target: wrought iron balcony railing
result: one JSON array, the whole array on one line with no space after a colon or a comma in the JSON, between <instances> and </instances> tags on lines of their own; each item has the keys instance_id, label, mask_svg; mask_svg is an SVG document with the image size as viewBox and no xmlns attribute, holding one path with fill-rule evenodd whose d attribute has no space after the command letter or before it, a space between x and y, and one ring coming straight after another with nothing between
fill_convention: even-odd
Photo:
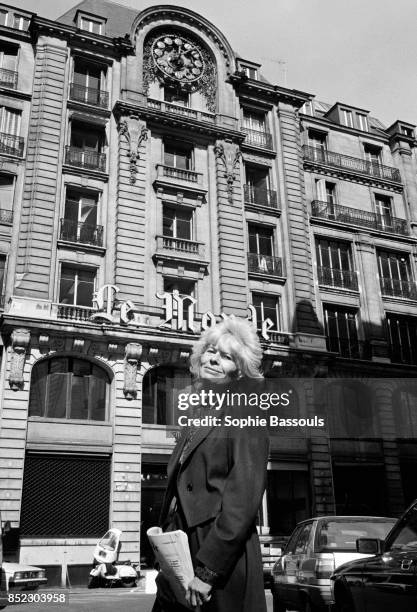
<instances>
[{"instance_id":1,"label":"wrought iron balcony railing","mask_svg":"<svg viewBox=\"0 0 417 612\"><path fill-rule=\"evenodd\" d=\"M106 154L104 153L86 150L70 146L66 146L66 164L86 169L95 170L105 172L106 164Z\"/></svg>"},{"instance_id":2,"label":"wrought iron balcony railing","mask_svg":"<svg viewBox=\"0 0 417 612\"><path fill-rule=\"evenodd\" d=\"M417 287L415 281L397 279L387 278L380 278L381 292L383 296L392 297L396 297L406 299L417 300Z\"/></svg>"},{"instance_id":3,"label":"wrought iron balcony railing","mask_svg":"<svg viewBox=\"0 0 417 612\"><path fill-rule=\"evenodd\" d=\"M88 87L78 84L72 83L70 87L70 99L74 101L83 102L83 103L104 108L108 108L109 95L107 91L103 91L96 88Z\"/></svg>"},{"instance_id":4,"label":"wrought iron balcony railing","mask_svg":"<svg viewBox=\"0 0 417 612\"><path fill-rule=\"evenodd\" d=\"M248 271L253 273L262 274L274 275L279 277L283 276L283 270L282 259L278 257L268 255L264 255L255 253L248 253Z\"/></svg>"},{"instance_id":5,"label":"wrought iron balcony railing","mask_svg":"<svg viewBox=\"0 0 417 612\"><path fill-rule=\"evenodd\" d=\"M245 203L258 205L265 206L271 208L278 209L277 200L277 194L275 190L272 190L263 188L255 187L251 185L243 185L244 195L244 199Z\"/></svg>"},{"instance_id":6,"label":"wrought iron balcony railing","mask_svg":"<svg viewBox=\"0 0 417 612\"><path fill-rule=\"evenodd\" d=\"M401 235L409 235L409 229L407 221L404 219L393 217L388 218L380 216L375 213L338 205L323 201L315 200L312 203L312 216L316 217L360 226Z\"/></svg>"},{"instance_id":7,"label":"wrought iron balcony railing","mask_svg":"<svg viewBox=\"0 0 417 612\"><path fill-rule=\"evenodd\" d=\"M200 183L200 178L201 174L192 170L178 168L161 164L157 165L158 176L168 177L168 178L180 180L195 183Z\"/></svg>"},{"instance_id":8,"label":"wrought iron balcony railing","mask_svg":"<svg viewBox=\"0 0 417 612\"><path fill-rule=\"evenodd\" d=\"M243 127L242 131L246 133L246 137L244 143L245 144L253 145L259 147L268 149L272 149L273 145L272 134L268 132L259 130L250 129Z\"/></svg>"},{"instance_id":9,"label":"wrought iron balcony railing","mask_svg":"<svg viewBox=\"0 0 417 612\"><path fill-rule=\"evenodd\" d=\"M13 220L13 211L5 209L0 208L0 223L12 224Z\"/></svg>"},{"instance_id":10,"label":"wrought iron balcony railing","mask_svg":"<svg viewBox=\"0 0 417 612\"><path fill-rule=\"evenodd\" d=\"M357 276L355 271L318 266L318 278L319 284L331 287L334 287L352 290L357 290L358 288Z\"/></svg>"},{"instance_id":11,"label":"wrought iron balcony railing","mask_svg":"<svg viewBox=\"0 0 417 612\"><path fill-rule=\"evenodd\" d=\"M87 307L75 305L58 304L57 317L59 319L74 321L78 321L89 322L90 317L94 310L92 307Z\"/></svg>"},{"instance_id":12,"label":"wrought iron balcony railing","mask_svg":"<svg viewBox=\"0 0 417 612\"><path fill-rule=\"evenodd\" d=\"M103 243L103 227L104 226L72 221L72 220L61 218L60 240L69 241L83 244L87 244L101 247Z\"/></svg>"},{"instance_id":13,"label":"wrought iron balcony railing","mask_svg":"<svg viewBox=\"0 0 417 612\"><path fill-rule=\"evenodd\" d=\"M198 242L186 239L158 235L156 236L157 246L158 251L162 250L166 250L173 251L177 253L185 253L183 254L202 256L204 255L204 249L202 244Z\"/></svg>"},{"instance_id":14,"label":"wrought iron balcony railing","mask_svg":"<svg viewBox=\"0 0 417 612\"><path fill-rule=\"evenodd\" d=\"M355 172L377 178L397 182L401 182L400 172L397 168L386 166L380 163L353 157L330 151L322 148L303 145L303 153L304 159L310 161L335 167L351 172Z\"/></svg>"},{"instance_id":15,"label":"wrought iron balcony railing","mask_svg":"<svg viewBox=\"0 0 417 612\"><path fill-rule=\"evenodd\" d=\"M215 123L216 118L215 114L196 110L179 104L175 104L150 98L147 98L147 104L148 108L167 113L192 119L211 123Z\"/></svg>"},{"instance_id":16,"label":"wrought iron balcony railing","mask_svg":"<svg viewBox=\"0 0 417 612\"><path fill-rule=\"evenodd\" d=\"M0 153L22 157L24 148L24 139L21 137L6 133L0 133Z\"/></svg>"},{"instance_id":17,"label":"wrought iron balcony railing","mask_svg":"<svg viewBox=\"0 0 417 612\"><path fill-rule=\"evenodd\" d=\"M12 89L16 89L18 80L18 73L19 72L3 68L0 68L0 86Z\"/></svg>"}]
</instances>

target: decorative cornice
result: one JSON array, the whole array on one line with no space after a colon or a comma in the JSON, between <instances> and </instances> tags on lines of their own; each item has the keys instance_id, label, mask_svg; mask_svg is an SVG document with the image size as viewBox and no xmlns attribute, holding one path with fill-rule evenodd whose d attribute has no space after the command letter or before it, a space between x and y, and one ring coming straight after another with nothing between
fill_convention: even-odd
<instances>
[{"instance_id":1,"label":"decorative cornice","mask_svg":"<svg viewBox=\"0 0 417 612\"><path fill-rule=\"evenodd\" d=\"M403 193L403 185L400 183L386 179L377 178L377 177L360 173L344 168L334 166L330 166L310 159L303 158L304 170L311 171L329 176L338 177L349 181L366 185L371 185L378 188L391 190L397 193Z\"/></svg>"},{"instance_id":2,"label":"decorative cornice","mask_svg":"<svg viewBox=\"0 0 417 612\"><path fill-rule=\"evenodd\" d=\"M241 71L237 71L228 78L229 82L236 88L238 95L250 95L255 93L258 96L276 104L276 103L281 102L289 104L297 108L301 108L306 102L312 98L312 95L298 90L286 88L261 81L250 79Z\"/></svg>"}]
</instances>

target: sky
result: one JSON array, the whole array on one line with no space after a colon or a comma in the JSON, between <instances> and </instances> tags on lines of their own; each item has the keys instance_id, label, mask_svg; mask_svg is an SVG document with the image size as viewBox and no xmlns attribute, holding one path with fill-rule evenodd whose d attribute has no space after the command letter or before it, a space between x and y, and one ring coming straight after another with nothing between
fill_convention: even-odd
<instances>
[{"instance_id":1,"label":"sky","mask_svg":"<svg viewBox=\"0 0 417 612\"><path fill-rule=\"evenodd\" d=\"M228 39L233 49L245 59L260 62L265 77L273 83L304 91L315 95L317 99L331 103L338 101L367 110L388 126L398 119L417 124L417 0L303 0L192 0L177 0L173 2L162 0L160 4L182 6L201 14L216 25ZM43 17L55 20L78 2L69 0L7 0L7 4L34 12ZM118 4L140 10L159 3L151 0L117 0Z\"/></svg>"}]
</instances>

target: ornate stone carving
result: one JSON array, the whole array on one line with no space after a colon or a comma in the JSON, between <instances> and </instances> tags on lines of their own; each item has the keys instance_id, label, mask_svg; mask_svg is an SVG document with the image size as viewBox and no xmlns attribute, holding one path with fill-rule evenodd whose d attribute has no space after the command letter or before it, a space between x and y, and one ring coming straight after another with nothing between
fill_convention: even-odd
<instances>
[{"instance_id":1,"label":"ornate stone carving","mask_svg":"<svg viewBox=\"0 0 417 612\"><path fill-rule=\"evenodd\" d=\"M40 334L39 337L39 350L44 353L45 352L49 352L50 348L49 346L50 340L50 339L49 335L45 334Z\"/></svg>"},{"instance_id":2,"label":"ornate stone carving","mask_svg":"<svg viewBox=\"0 0 417 612\"><path fill-rule=\"evenodd\" d=\"M12 347L11 351L9 384L11 389L15 391L22 389L24 385L24 376L23 376L26 353L30 340L30 330L19 328L13 331L11 337Z\"/></svg>"},{"instance_id":3,"label":"ornate stone carving","mask_svg":"<svg viewBox=\"0 0 417 612\"><path fill-rule=\"evenodd\" d=\"M236 178L236 174L242 155L242 154L238 147L229 144L226 149L222 143L217 143L214 148L215 157L220 160L224 167L224 176L227 181L228 200L231 205L233 202L233 185Z\"/></svg>"},{"instance_id":4,"label":"ornate stone carving","mask_svg":"<svg viewBox=\"0 0 417 612\"><path fill-rule=\"evenodd\" d=\"M172 32L158 33L145 42L143 54L143 93L148 94L150 83L157 80L163 84L176 87L179 91L189 92L200 91L205 99L208 111L216 113L217 74L215 65L211 56L203 45L189 37L185 38L182 34ZM170 41L168 45L165 40ZM161 54L156 55L157 51Z\"/></svg>"},{"instance_id":5,"label":"ornate stone carving","mask_svg":"<svg viewBox=\"0 0 417 612\"><path fill-rule=\"evenodd\" d=\"M148 130L145 125L140 122L139 116L132 114L126 118L120 121L118 126L120 135L125 136L129 146L130 170L130 183L135 185L137 170L137 162L139 158L139 150L141 143L147 140L148 136Z\"/></svg>"},{"instance_id":6,"label":"ornate stone carving","mask_svg":"<svg viewBox=\"0 0 417 612\"><path fill-rule=\"evenodd\" d=\"M137 343L127 343L125 351L124 378L124 383L123 392L126 398L127 399L131 400L136 398L137 394L136 378L138 365L142 354L142 346Z\"/></svg>"},{"instance_id":7,"label":"ornate stone carving","mask_svg":"<svg viewBox=\"0 0 417 612\"><path fill-rule=\"evenodd\" d=\"M73 341L73 350L77 352L83 352L84 350L85 340L81 338L74 338Z\"/></svg>"}]
</instances>

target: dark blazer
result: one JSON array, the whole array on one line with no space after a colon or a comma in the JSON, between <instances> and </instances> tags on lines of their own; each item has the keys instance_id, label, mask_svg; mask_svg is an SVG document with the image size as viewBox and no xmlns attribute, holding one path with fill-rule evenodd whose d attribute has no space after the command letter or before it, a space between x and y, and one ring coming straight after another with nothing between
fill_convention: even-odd
<instances>
[{"instance_id":1,"label":"dark blazer","mask_svg":"<svg viewBox=\"0 0 417 612\"><path fill-rule=\"evenodd\" d=\"M187 431L180 439L174 450L168 465L168 486L162 509L161 522L166 522L173 498L176 494L184 516L191 546L190 532L199 532L198 545L191 548L194 564L201 564L220 575L222 588L215 591L212 604L207 609L214 610L260 612L264 610L263 578L259 542L256 532L255 521L265 487L269 442L266 428L250 427L242 428L219 426L197 428L189 445L183 453L187 440ZM254 410L241 407L237 410L209 411L208 413L223 418L228 414L234 417L243 417L255 414ZM216 604L216 598L226 600Z\"/></svg>"}]
</instances>

